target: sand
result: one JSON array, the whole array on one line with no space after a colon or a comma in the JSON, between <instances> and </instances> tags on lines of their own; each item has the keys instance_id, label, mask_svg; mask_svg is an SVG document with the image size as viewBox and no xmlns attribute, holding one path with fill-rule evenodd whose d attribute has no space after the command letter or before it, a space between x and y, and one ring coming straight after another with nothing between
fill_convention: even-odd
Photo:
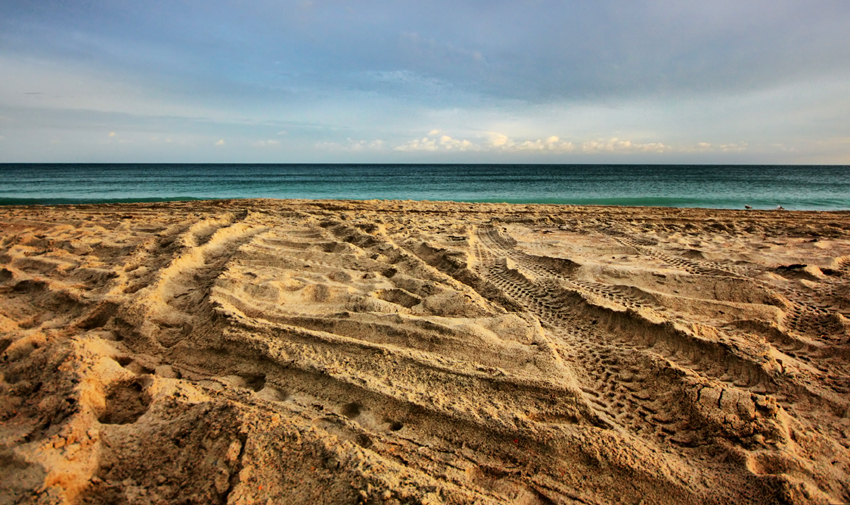
<instances>
[{"instance_id":1,"label":"sand","mask_svg":"<svg viewBox=\"0 0 850 505\"><path fill-rule=\"evenodd\" d=\"M0 208L0 503L480 503L556 504L567 503L836 503L850 500L850 213L395 202L241 200L180 203Z\"/></svg>"}]
</instances>

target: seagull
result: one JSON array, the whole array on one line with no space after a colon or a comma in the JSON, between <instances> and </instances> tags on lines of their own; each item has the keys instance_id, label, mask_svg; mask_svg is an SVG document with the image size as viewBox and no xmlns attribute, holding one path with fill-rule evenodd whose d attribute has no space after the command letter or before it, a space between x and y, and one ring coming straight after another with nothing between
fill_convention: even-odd
<instances>
[{"instance_id":1,"label":"seagull","mask_svg":"<svg viewBox=\"0 0 850 505\"><path fill-rule=\"evenodd\" d=\"M752 210L752 207L748 205L746 205L744 206L746 210Z\"/></svg>"},{"instance_id":2,"label":"seagull","mask_svg":"<svg viewBox=\"0 0 850 505\"><path fill-rule=\"evenodd\" d=\"M780 205L778 205L776 209L777 210L786 210Z\"/></svg>"}]
</instances>

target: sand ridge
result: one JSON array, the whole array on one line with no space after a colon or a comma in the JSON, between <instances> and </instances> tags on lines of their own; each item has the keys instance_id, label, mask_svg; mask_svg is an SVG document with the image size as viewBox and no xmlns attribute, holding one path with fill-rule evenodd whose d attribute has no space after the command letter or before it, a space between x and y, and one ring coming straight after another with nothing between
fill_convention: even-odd
<instances>
[{"instance_id":1,"label":"sand ridge","mask_svg":"<svg viewBox=\"0 0 850 505\"><path fill-rule=\"evenodd\" d=\"M373 201L240 200L143 204L0 208L0 438L0 503L593 503L833 503L850 501L850 213L755 211Z\"/></svg>"}]
</instances>

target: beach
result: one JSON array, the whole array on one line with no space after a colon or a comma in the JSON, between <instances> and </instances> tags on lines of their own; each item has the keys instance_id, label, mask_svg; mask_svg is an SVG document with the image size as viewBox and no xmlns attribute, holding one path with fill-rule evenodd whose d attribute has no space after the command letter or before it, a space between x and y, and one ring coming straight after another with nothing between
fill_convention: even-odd
<instances>
[{"instance_id":1,"label":"beach","mask_svg":"<svg viewBox=\"0 0 850 505\"><path fill-rule=\"evenodd\" d=\"M99 205L0 207L0 503L184 503L555 504L840 503L850 499L850 212L825 212L442 202L248 199Z\"/></svg>"}]
</instances>

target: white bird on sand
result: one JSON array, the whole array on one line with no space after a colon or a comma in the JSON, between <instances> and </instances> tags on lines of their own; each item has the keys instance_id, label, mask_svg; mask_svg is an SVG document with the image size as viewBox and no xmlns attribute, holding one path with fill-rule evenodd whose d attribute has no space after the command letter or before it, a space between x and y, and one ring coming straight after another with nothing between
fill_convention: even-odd
<instances>
[{"instance_id":1,"label":"white bird on sand","mask_svg":"<svg viewBox=\"0 0 850 505\"><path fill-rule=\"evenodd\" d=\"M778 205L776 209L777 210L786 210L780 205Z\"/></svg>"}]
</instances>

